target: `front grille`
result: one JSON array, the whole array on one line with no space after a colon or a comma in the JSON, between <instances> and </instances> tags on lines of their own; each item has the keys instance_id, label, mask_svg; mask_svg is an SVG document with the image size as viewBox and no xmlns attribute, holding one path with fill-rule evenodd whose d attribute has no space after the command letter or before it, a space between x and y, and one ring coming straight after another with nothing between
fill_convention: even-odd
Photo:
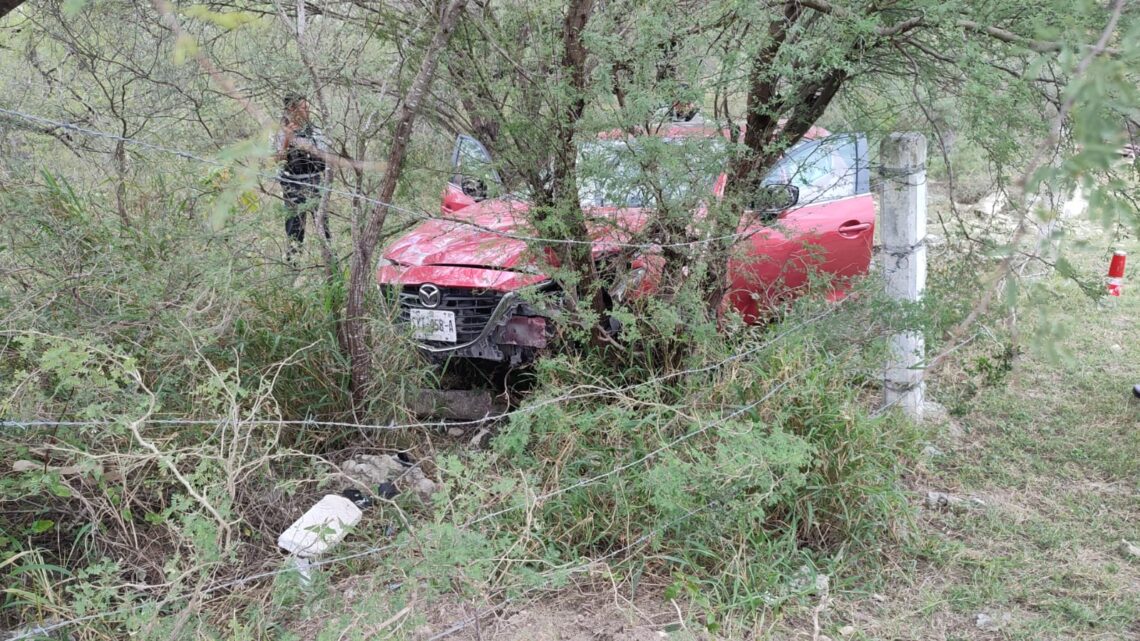
<instances>
[{"instance_id":1,"label":"front grille","mask_svg":"<svg viewBox=\"0 0 1140 641\"><path fill-rule=\"evenodd\" d=\"M400 322L410 322L409 308L454 311L456 316L457 343L465 343L476 339L489 322L492 314L502 299L504 294L488 290L479 290L460 288L441 288L441 302L435 307L429 308L422 305L418 295L419 286L405 286L399 294Z\"/></svg>"}]
</instances>

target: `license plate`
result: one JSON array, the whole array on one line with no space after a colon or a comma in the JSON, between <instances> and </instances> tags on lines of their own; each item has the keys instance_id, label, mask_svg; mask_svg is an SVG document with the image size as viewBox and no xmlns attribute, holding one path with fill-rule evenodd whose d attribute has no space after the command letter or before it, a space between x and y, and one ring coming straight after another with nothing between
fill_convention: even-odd
<instances>
[{"instance_id":1,"label":"license plate","mask_svg":"<svg viewBox=\"0 0 1140 641\"><path fill-rule=\"evenodd\" d=\"M413 337L422 340L449 342L457 342L457 335L455 317L455 313L450 311L418 309L410 309L409 314Z\"/></svg>"}]
</instances>

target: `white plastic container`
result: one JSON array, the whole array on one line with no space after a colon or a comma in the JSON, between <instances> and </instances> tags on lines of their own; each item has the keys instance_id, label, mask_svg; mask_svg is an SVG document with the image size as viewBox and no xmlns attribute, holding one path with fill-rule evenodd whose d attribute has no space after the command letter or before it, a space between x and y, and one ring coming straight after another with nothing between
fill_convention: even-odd
<instances>
[{"instance_id":1,"label":"white plastic container","mask_svg":"<svg viewBox=\"0 0 1140 641\"><path fill-rule=\"evenodd\" d=\"M362 512L353 502L342 496L329 494L324 497L280 535L277 542L279 547L298 557L305 558L317 557L334 546L342 540L350 528L361 520Z\"/></svg>"}]
</instances>

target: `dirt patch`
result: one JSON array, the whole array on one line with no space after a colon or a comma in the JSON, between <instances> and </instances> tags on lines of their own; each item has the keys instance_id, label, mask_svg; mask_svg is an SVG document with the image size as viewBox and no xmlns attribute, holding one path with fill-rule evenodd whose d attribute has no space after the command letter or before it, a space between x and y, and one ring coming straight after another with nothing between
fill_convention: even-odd
<instances>
[{"instance_id":1,"label":"dirt patch","mask_svg":"<svg viewBox=\"0 0 1140 641\"><path fill-rule=\"evenodd\" d=\"M434 623L418 628L412 638L418 641L449 639L455 641L611 641L710 640L716 638L702 630L693 630L693 620L680 604L675 605L661 598L642 597L632 602L612 591L580 593L533 601L481 617L476 625L474 608L454 604L438 605L430 617ZM450 630L451 634L442 638L437 636Z\"/></svg>"}]
</instances>

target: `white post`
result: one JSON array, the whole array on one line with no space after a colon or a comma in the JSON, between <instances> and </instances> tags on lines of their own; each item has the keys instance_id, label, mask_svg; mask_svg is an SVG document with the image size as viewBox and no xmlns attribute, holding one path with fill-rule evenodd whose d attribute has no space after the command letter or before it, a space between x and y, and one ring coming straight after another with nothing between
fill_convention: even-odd
<instances>
[{"instance_id":1,"label":"white post","mask_svg":"<svg viewBox=\"0 0 1140 641\"><path fill-rule=\"evenodd\" d=\"M921 133L891 133L881 144L882 186L879 227L883 259L883 270L887 295L896 300L916 302L922 300L926 279L927 255L925 246L927 214L925 161L927 153L926 139ZM925 364L924 338L921 331L907 331L890 336L890 352L885 374L885 401L888 407L898 405L913 419L921 421L923 416L924 395L923 368Z\"/></svg>"},{"instance_id":2,"label":"white post","mask_svg":"<svg viewBox=\"0 0 1140 641\"><path fill-rule=\"evenodd\" d=\"M304 36L306 24L306 6L305 4L306 0L297 0L297 22L296 26L297 30L297 34L299 38L303 38Z\"/></svg>"}]
</instances>

